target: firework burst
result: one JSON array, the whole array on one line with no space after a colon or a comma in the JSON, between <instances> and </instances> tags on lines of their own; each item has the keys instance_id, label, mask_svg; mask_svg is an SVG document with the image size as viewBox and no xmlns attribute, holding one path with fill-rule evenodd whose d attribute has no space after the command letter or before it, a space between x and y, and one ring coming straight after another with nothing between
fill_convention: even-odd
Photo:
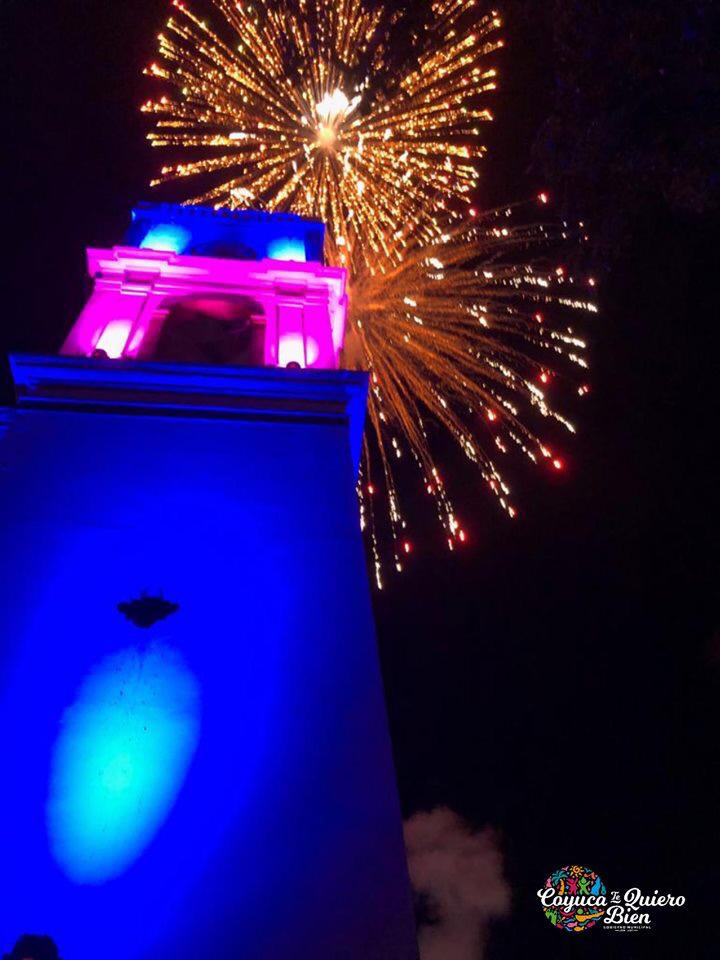
<instances>
[{"instance_id":1,"label":"firework burst","mask_svg":"<svg viewBox=\"0 0 720 960\"><path fill-rule=\"evenodd\" d=\"M374 495L381 490L387 496L395 566L399 569L412 548L395 478L397 460L407 454L418 468L425 491L433 497L451 549L467 539L439 470L428 424L440 424L475 467L510 518L518 513L501 462L514 448L531 461L561 471L564 462L542 437L550 421L573 433L573 424L553 407L549 395L569 385L581 396L587 393L585 343L568 323L576 313L597 309L565 270L541 259L540 252L567 238L567 229L541 225L513 225L515 208L493 211L453 227L430 243L412 242L403 246L402 255L391 255L384 267L366 271L351 287L349 341L345 353L345 363L369 369L371 376L370 426L359 490L362 520L370 532L378 585L383 581L373 507ZM380 477L373 476L373 463L380 463Z\"/></svg>"},{"instance_id":2,"label":"firework burst","mask_svg":"<svg viewBox=\"0 0 720 960\"><path fill-rule=\"evenodd\" d=\"M149 138L153 146L181 152L182 160L164 166L155 184L179 178L193 179L192 201L234 207L291 210L327 223L333 261L357 270L394 249L400 229L410 226L419 238L431 239L446 211L469 205L484 150L479 141L481 123L492 118L483 100L495 86L495 70L485 59L503 43L496 35L500 22L496 14L476 17L473 0L439 0L427 5L425 17L413 26L404 14L358 0L302 0L291 6L264 1L205 0L208 11L217 21L215 28L178 0L173 0L176 11L159 37L159 58L146 71L166 84L166 94L142 106L156 121Z\"/></svg>"},{"instance_id":3,"label":"firework burst","mask_svg":"<svg viewBox=\"0 0 720 960\"><path fill-rule=\"evenodd\" d=\"M384 546L375 517L387 512L394 565L400 570L413 547L398 488L399 460L410 460L444 528L450 550L467 540L439 467L435 427L439 424L475 467L510 518L518 513L502 464L514 448L531 461L560 471L564 464L546 439L552 421L570 431L574 428L549 400L565 383L584 395L584 342L568 324L573 312L596 309L563 270L546 262L547 253L567 230L516 224L514 208L478 215L472 204L481 157L480 126L491 117L483 100L495 86L495 70L487 59L500 45L498 15L478 16L474 0L438 0L423 7L423 16L412 24L397 8L392 14L372 0L300 0L294 5L203 0L215 27L179 1L159 40L159 59L146 70L164 85L164 95L142 107L154 120L150 143L176 155L154 183L187 180L189 202L295 212L326 221L329 259L350 269L350 311L343 365L371 371L365 451L358 488L362 523L369 534L378 586L382 586Z\"/></svg>"}]
</instances>

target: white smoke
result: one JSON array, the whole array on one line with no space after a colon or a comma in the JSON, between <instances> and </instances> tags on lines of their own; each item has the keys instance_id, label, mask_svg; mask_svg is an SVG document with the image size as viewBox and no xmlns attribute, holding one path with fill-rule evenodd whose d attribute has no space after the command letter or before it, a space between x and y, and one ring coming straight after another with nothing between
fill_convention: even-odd
<instances>
[{"instance_id":1,"label":"white smoke","mask_svg":"<svg viewBox=\"0 0 720 960\"><path fill-rule=\"evenodd\" d=\"M503 860L494 831L490 827L476 832L459 816L447 808L438 808L429 813L418 813L405 822L405 839L411 883L415 892L427 899L432 922L419 926L420 960L482 960L491 920L507 915L510 909L510 889L503 875Z\"/></svg>"}]
</instances>

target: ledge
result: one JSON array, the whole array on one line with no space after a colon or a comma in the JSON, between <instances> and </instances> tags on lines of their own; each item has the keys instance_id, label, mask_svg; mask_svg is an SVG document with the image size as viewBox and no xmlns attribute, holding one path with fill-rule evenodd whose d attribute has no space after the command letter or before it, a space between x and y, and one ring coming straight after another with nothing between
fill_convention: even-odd
<instances>
[{"instance_id":1,"label":"ledge","mask_svg":"<svg viewBox=\"0 0 720 960\"><path fill-rule=\"evenodd\" d=\"M22 409L59 409L99 413L106 412L221 419L272 420L347 424L353 464L357 473L361 451L368 383L367 373L352 371L292 370L270 367L211 366L63 356L14 355L9 358L18 407Z\"/></svg>"}]
</instances>

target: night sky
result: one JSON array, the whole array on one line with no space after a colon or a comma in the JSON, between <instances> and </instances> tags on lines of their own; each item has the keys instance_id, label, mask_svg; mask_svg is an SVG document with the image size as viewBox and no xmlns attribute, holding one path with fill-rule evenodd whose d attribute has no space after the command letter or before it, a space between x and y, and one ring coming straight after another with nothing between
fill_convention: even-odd
<instances>
[{"instance_id":1,"label":"night sky","mask_svg":"<svg viewBox=\"0 0 720 960\"><path fill-rule=\"evenodd\" d=\"M568 467L561 476L527 469L519 462L513 477L522 516L510 523L472 473L449 453L447 459L470 544L458 555L447 554L439 531L424 525L408 571L374 599L402 804L406 814L447 804L478 827L491 823L500 833L514 900L512 916L495 927L487 956L492 959L581 957L711 957L719 875L717 862L719 636L716 632L717 456L717 212L680 210L660 195L634 209L619 252L588 251L589 265L598 274L601 313L584 327L591 345L593 393L570 410L580 432L562 451ZM150 90L140 68L154 56L154 39L169 9L162 1L5 0L2 48L4 110L3 211L9 250L2 269L2 351L55 352L88 293L83 254L86 244L110 245L121 237L131 203L151 195L146 185L161 158L145 144L146 122L137 109ZM552 28L539 5L520 3L504 32L509 46L499 60L502 80L481 199L485 207L532 195L545 185L532 148L558 92ZM689 907L655 912L651 932L612 935L599 929L577 939L549 926L534 895L551 871L566 863L589 864L612 888L635 886L686 895ZM605 204L605 194L587 197L593 211Z\"/></svg>"}]
</instances>

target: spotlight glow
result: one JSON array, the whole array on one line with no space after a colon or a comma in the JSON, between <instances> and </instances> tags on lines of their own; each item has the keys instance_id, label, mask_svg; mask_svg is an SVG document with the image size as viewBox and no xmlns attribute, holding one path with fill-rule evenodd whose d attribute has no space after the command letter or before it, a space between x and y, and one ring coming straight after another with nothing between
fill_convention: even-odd
<instances>
[{"instance_id":1,"label":"spotlight glow","mask_svg":"<svg viewBox=\"0 0 720 960\"><path fill-rule=\"evenodd\" d=\"M139 244L142 249L150 249L158 251L180 254L186 249L192 238L189 230L178 224L165 224L161 223L153 226Z\"/></svg>"},{"instance_id":2,"label":"spotlight glow","mask_svg":"<svg viewBox=\"0 0 720 960\"><path fill-rule=\"evenodd\" d=\"M267 251L267 258L275 260L297 262L306 262L306 254L304 238L300 237L281 237L272 239L268 242Z\"/></svg>"},{"instance_id":3,"label":"spotlight glow","mask_svg":"<svg viewBox=\"0 0 720 960\"><path fill-rule=\"evenodd\" d=\"M173 808L199 740L199 686L177 651L156 642L146 649L128 648L101 661L84 680L74 703L65 711L54 752L47 812L47 824L53 856L65 874L76 883L100 884L122 873L137 859L156 834Z\"/></svg>"},{"instance_id":4,"label":"spotlight glow","mask_svg":"<svg viewBox=\"0 0 720 960\"><path fill-rule=\"evenodd\" d=\"M132 319L120 319L118 320L112 320L106 325L99 338L95 346L96 350L104 352L111 359L116 359L121 358L133 325Z\"/></svg>"}]
</instances>

